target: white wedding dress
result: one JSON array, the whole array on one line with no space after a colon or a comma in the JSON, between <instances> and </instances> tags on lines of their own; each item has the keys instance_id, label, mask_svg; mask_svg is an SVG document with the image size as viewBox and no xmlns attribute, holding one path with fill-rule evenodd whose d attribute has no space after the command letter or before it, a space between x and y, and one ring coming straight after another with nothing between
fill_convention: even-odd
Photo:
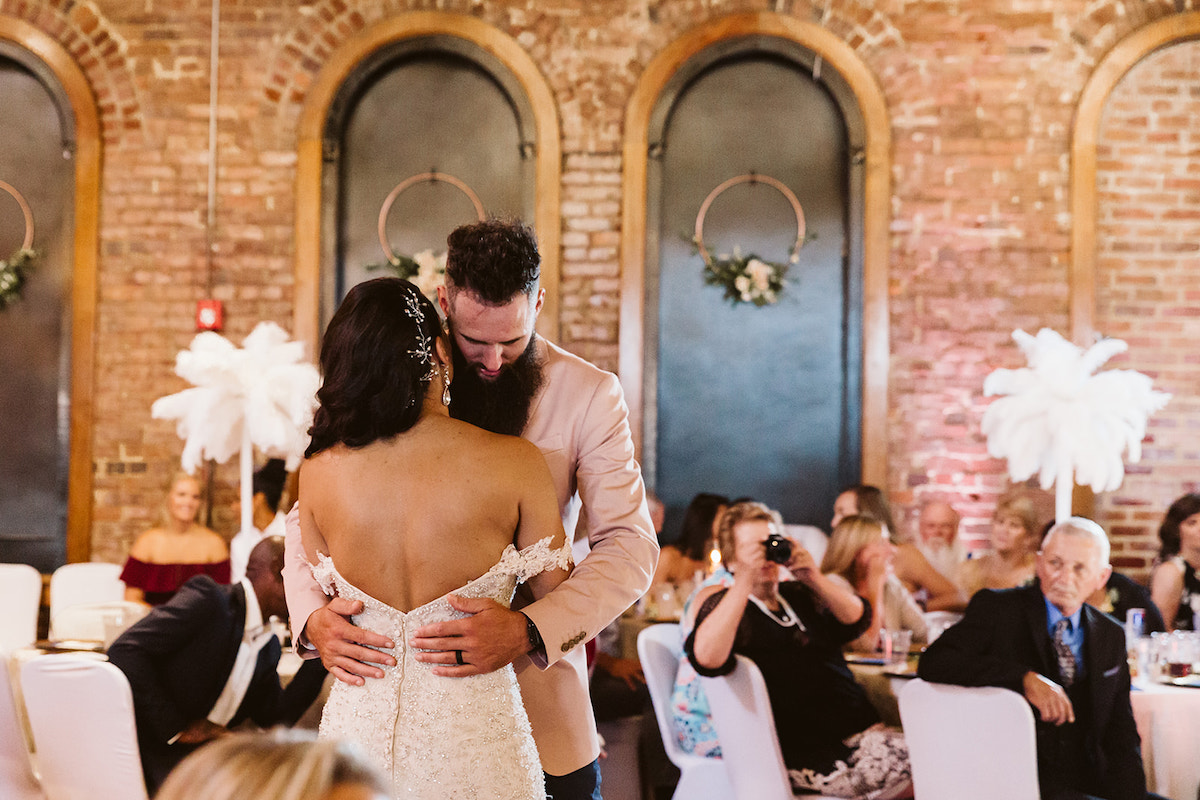
<instances>
[{"instance_id":1,"label":"white wedding dress","mask_svg":"<svg viewBox=\"0 0 1200 800\"><path fill-rule=\"evenodd\" d=\"M390 653L397 659L396 667L384 667L383 679L366 679L362 687L335 681L320 723L320 736L355 740L392 781L394 798L534 800L545 799L544 778L512 665L488 674L459 678L433 676L431 665L418 662L407 642L418 626L465 616L451 607L444 596L405 613L377 600L344 580L329 557L322 555L311 571L326 593L361 601L365 610L353 619L357 626L389 636L397 645ZM571 566L570 545L551 551L549 537L519 551L510 544L495 567L450 594L473 598L489 598L508 608L517 584L544 570Z\"/></svg>"}]
</instances>

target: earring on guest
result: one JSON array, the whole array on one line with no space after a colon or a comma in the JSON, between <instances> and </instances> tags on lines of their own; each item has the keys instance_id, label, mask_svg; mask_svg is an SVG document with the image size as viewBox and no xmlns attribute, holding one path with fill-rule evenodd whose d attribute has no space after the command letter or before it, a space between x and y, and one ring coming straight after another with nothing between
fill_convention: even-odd
<instances>
[{"instance_id":1,"label":"earring on guest","mask_svg":"<svg viewBox=\"0 0 1200 800\"><path fill-rule=\"evenodd\" d=\"M444 364L442 366L443 393L441 398L444 406L449 407L451 402L450 389L450 374L448 365Z\"/></svg>"}]
</instances>

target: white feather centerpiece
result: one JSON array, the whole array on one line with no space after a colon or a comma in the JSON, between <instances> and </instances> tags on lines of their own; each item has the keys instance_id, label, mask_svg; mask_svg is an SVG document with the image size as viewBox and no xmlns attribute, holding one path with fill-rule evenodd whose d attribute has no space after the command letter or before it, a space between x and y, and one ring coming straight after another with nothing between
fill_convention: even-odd
<instances>
[{"instance_id":1,"label":"white feather centerpiece","mask_svg":"<svg viewBox=\"0 0 1200 800\"><path fill-rule=\"evenodd\" d=\"M240 454L241 529L248 531L252 518L251 491L254 446L270 457L285 458L288 471L297 468L308 443L308 432L317 403L316 393L321 381L316 367L304 361L304 344L288 340L288 334L274 322L262 322L244 340L240 349L215 331L196 334L188 349L177 354L175 372L195 387L157 399L151 407L152 418L177 420L176 431L185 442L180 464L190 475L206 457L223 463L236 453Z\"/></svg>"},{"instance_id":2,"label":"white feather centerpiece","mask_svg":"<svg viewBox=\"0 0 1200 800\"><path fill-rule=\"evenodd\" d=\"M1125 341L1105 338L1085 351L1049 328L1042 328L1034 337L1019 329L1011 334L1026 357L1028 368L995 370L984 379L984 396L1005 395L987 407L981 422L991 456L1006 459L1011 480L1023 482L1037 473L1042 489L1056 488L1056 520L1060 521L1071 515L1071 493L1076 480L1098 492L1115 490L1122 484L1125 473L1123 455L1127 453L1130 464L1139 462L1148 416L1163 407L1172 395L1153 390L1151 378L1134 370L1116 369L1095 374L1097 369L1115 355L1128 349Z\"/></svg>"}]
</instances>

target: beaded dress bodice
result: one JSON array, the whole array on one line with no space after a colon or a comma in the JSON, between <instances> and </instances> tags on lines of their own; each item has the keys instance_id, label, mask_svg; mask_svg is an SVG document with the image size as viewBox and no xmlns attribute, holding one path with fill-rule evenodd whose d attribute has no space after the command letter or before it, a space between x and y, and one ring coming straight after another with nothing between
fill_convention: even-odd
<instances>
[{"instance_id":1,"label":"beaded dress bodice","mask_svg":"<svg viewBox=\"0 0 1200 800\"><path fill-rule=\"evenodd\" d=\"M405 614L360 590L341 576L331 559L322 555L311 572L327 593L363 602L364 611L353 618L357 626L385 635L397 645L389 652L398 660L395 667L383 667L383 679L366 679L362 687L335 681L320 724L321 737L342 737L357 741L375 763L392 777L394 798L480 798L544 800L544 778L512 665L491 673L463 678L433 676L432 665L419 663L407 642L419 626L466 616L451 607L445 595ZM553 551L547 538L519 551L510 544L490 571L449 594L469 598L489 598L508 608L517 584L544 570L570 567L569 545Z\"/></svg>"}]
</instances>

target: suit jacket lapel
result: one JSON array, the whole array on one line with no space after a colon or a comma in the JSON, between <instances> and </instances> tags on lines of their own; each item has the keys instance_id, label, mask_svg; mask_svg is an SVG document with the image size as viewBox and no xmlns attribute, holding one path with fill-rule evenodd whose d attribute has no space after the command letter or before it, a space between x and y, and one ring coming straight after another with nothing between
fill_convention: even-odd
<instances>
[{"instance_id":1,"label":"suit jacket lapel","mask_svg":"<svg viewBox=\"0 0 1200 800\"><path fill-rule=\"evenodd\" d=\"M1103 730L1107 725L1112 706L1112 693L1107 690L1112 684L1104 679L1105 670L1111 668L1111 663L1106 660L1105 643L1101 641L1099 618L1100 612L1085 604L1083 608L1084 647L1083 652L1090 684L1088 694L1092 709L1093 718L1092 731Z\"/></svg>"},{"instance_id":2,"label":"suit jacket lapel","mask_svg":"<svg viewBox=\"0 0 1200 800\"><path fill-rule=\"evenodd\" d=\"M1058 663L1047 628L1047 616L1044 597L1037 582L1026 591L1025 598L1026 623L1040 663L1038 670L1040 674L1057 681L1059 676Z\"/></svg>"}]
</instances>

